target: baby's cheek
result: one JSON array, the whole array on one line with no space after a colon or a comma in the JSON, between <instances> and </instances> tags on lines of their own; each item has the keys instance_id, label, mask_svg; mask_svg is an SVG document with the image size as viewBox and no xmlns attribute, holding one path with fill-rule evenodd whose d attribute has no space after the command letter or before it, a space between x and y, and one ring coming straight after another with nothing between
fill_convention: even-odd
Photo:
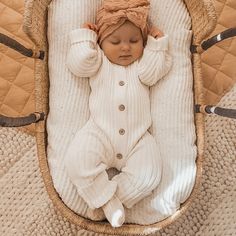
<instances>
[{"instance_id":1,"label":"baby's cheek","mask_svg":"<svg viewBox=\"0 0 236 236\"><path fill-rule=\"evenodd\" d=\"M137 47L135 50L137 59L138 59L142 56L143 52L143 46L139 46L141 47Z\"/></svg>"},{"instance_id":2,"label":"baby's cheek","mask_svg":"<svg viewBox=\"0 0 236 236\"><path fill-rule=\"evenodd\" d=\"M113 58L117 58L119 55L119 49L117 48L113 48L110 52L110 56Z\"/></svg>"},{"instance_id":3,"label":"baby's cheek","mask_svg":"<svg viewBox=\"0 0 236 236\"><path fill-rule=\"evenodd\" d=\"M104 55L113 63L117 64L118 63L119 53L119 49L117 49L113 47L112 47L108 50L104 51Z\"/></svg>"}]
</instances>

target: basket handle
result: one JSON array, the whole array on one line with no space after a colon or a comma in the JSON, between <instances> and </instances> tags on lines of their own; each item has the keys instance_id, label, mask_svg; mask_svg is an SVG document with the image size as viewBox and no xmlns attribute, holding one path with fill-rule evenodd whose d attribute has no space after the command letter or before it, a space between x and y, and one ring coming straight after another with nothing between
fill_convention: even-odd
<instances>
[{"instance_id":1,"label":"basket handle","mask_svg":"<svg viewBox=\"0 0 236 236\"><path fill-rule=\"evenodd\" d=\"M202 105L198 104L196 105L195 106L195 112L198 113L210 114L214 114L225 117L230 118L236 119L236 109L231 109L223 108L215 106L209 105Z\"/></svg>"},{"instance_id":2,"label":"basket handle","mask_svg":"<svg viewBox=\"0 0 236 236\"><path fill-rule=\"evenodd\" d=\"M15 127L26 126L44 120L45 116L46 115L42 112L35 112L23 117L11 117L5 116L0 114L0 127ZM0 33L0 43L1 43L17 51L23 55L29 57L38 59L43 60L45 55L44 51L38 50L29 49L24 46L15 40L11 38L4 34Z\"/></svg>"},{"instance_id":3,"label":"basket handle","mask_svg":"<svg viewBox=\"0 0 236 236\"><path fill-rule=\"evenodd\" d=\"M25 56L34 58L42 60L44 59L44 51L38 50L29 49L24 46L15 40L11 38L4 34L0 33L0 43L1 43L17 51L23 55Z\"/></svg>"},{"instance_id":4,"label":"basket handle","mask_svg":"<svg viewBox=\"0 0 236 236\"><path fill-rule=\"evenodd\" d=\"M199 54L205 51L214 45L226 39L236 36L236 28L230 28L226 30L204 41L199 45L192 45L190 49L191 53L199 53ZM198 113L210 114L214 114L225 117L236 119L236 109L232 109L224 108L219 107L210 105L204 105L196 104L195 107L195 112Z\"/></svg>"},{"instance_id":5,"label":"basket handle","mask_svg":"<svg viewBox=\"0 0 236 236\"><path fill-rule=\"evenodd\" d=\"M45 119L45 115L44 113L34 112L27 116L23 117L9 117L2 115L0 115L0 126L3 127L17 127L26 126L31 124L36 123Z\"/></svg>"},{"instance_id":6,"label":"basket handle","mask_svg":"<svg viewBox=\"0 0 236 236\"><path fill-rule=\"evenodd\" d=\"M236 28L230 28L226 30L204 41L199 45L192 45L190 49L191 52L194 53L201 53L205 51L217 43L218 43L226 39L236 36Z\"/></svg>"}]
</instances>

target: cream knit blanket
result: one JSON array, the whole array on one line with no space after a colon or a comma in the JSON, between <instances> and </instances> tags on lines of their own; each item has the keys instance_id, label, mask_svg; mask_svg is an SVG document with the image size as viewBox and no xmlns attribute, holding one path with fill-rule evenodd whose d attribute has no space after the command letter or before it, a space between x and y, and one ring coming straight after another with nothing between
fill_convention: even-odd
<instances>
[{"instance_id":1,"label":"cream knit blanket","mask_svg":"<svg viewBox=\"0 0 236 236\"><path fill-rule=\"evenodd\" d=\"M66 236L103 236L90 232L86 231L70 223L64 218L60 214L53 206L46 192L40 172L37 158L35 137L26 134L17 129L9 128L1 128L0 131L0 200L0 235L9 236L30 236L34 235L43 236L55 235ZM236 120L224 118L209 115L206 119L206 143L205 160L203 170L203 177L201 187L198 195L192 203L191 207L175 222L164 230L154 235L158 236L162 235L169 236L177 235L202 236L223 236L235 235L236 215L236 148L235 144L236 130ZM223 97L219 105L231 108L236 108L236 84L233 89Z\"/></svg>"}]
</instances>

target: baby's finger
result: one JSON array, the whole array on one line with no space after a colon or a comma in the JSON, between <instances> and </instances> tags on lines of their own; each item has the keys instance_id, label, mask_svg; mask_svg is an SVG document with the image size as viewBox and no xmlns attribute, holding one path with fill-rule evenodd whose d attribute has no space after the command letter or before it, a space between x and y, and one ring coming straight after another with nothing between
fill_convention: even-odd
<instances>
[{"instance_id":1,"label":"baby's finger","mask_svg":"<svg viewBox=\"0 0 236 236\"><path fill-rule=\"evenodd\" d=\"M96 32L97 32L97 26L94 24L90 24L90 29Z\"/></svg>"},{"instance_id":2,"label":"baby's finger","mask_svg":"<svg viewBox=\"0 0 236 236\"><path fill-rule=\"evenodd\" d=\"M94 24L95 31L98 32L98 28L96 24Z\"/></svg>"},{"instance_id":3,"label":"baby's finger","mask_svg":"<svg viewBox=\"0 0 236 236\"><path fill-rule=\"evenodd\" d=\"M84 23L82 27L84 28L93 30L93 24L89 22L85 22L87 23Z\"/></svg>"},{"instance_id":4,"label":"baby's finger","mask_svg":"<svg viewBox=\"0 0 236 236\"><path fill-rule=\"evenodd\" d=\"M82 26L82 28L86 28L89 29L89 23L84 23Z\"/></svg>"},{"instance_id":5,"label":"baby's finger","mask_svg":"<svg viewBox=\"0 0 236 236\"><path fill-rule=\"evenodd\" d=\"M92 30L96 31L97 33L97 27L94 23L92 26Z\"/></svg>"},{"instance_id":6,"label":"baby's finger","mask_svg":"<svg viewBox=\"0 0 236 236\"><path fill-rule=\"evenodd\" d=\"M165 34L161 31L158 31L157 33L157 37L163 37L164 35Z\"/></svg>"},{"instance_id":7,"label":"baby's finger","mask_svg":"<svg viewBox=\"0 0 236 236\"><path fill-rule=\"evenodd\" d=\"M155 38L163 37L164 35L162 31L156 29L152 32L152 36Z\"/></svg>"}]
</instances>

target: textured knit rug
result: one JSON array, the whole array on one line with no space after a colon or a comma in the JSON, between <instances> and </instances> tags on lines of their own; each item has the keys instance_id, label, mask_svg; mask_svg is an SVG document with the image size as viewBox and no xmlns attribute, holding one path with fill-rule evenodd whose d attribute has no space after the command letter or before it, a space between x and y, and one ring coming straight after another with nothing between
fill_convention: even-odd
<instances>
[{"instance_id":1,"label":"textured knit rug","mask_svg":"<svg viewBox=\"0 0 236 236\"><path fill-rule=\"evenodd\" d=\"M8 128L0 128L0 187L1 191L0 196L0 235L9 236L18 235L16 236L38 235L42 236L57 235L65 236L68 235L95 236L100 235L86 231L70 223L64 218L60 214L53 206L51 201L48 196L43 182L38 164L37 156L36 141L34 137L18 129ZM188 235L192 236L196 235L201 236L221 236L236 235L236 130L236 120L213 116L206 117L206 148L202 184L198 195L184 215L176 222L155 235L167 236L184 236ZM236 84L234 88L223 97L219 104L226 107L236 108Z\"/></svg>"}]
</instances>

